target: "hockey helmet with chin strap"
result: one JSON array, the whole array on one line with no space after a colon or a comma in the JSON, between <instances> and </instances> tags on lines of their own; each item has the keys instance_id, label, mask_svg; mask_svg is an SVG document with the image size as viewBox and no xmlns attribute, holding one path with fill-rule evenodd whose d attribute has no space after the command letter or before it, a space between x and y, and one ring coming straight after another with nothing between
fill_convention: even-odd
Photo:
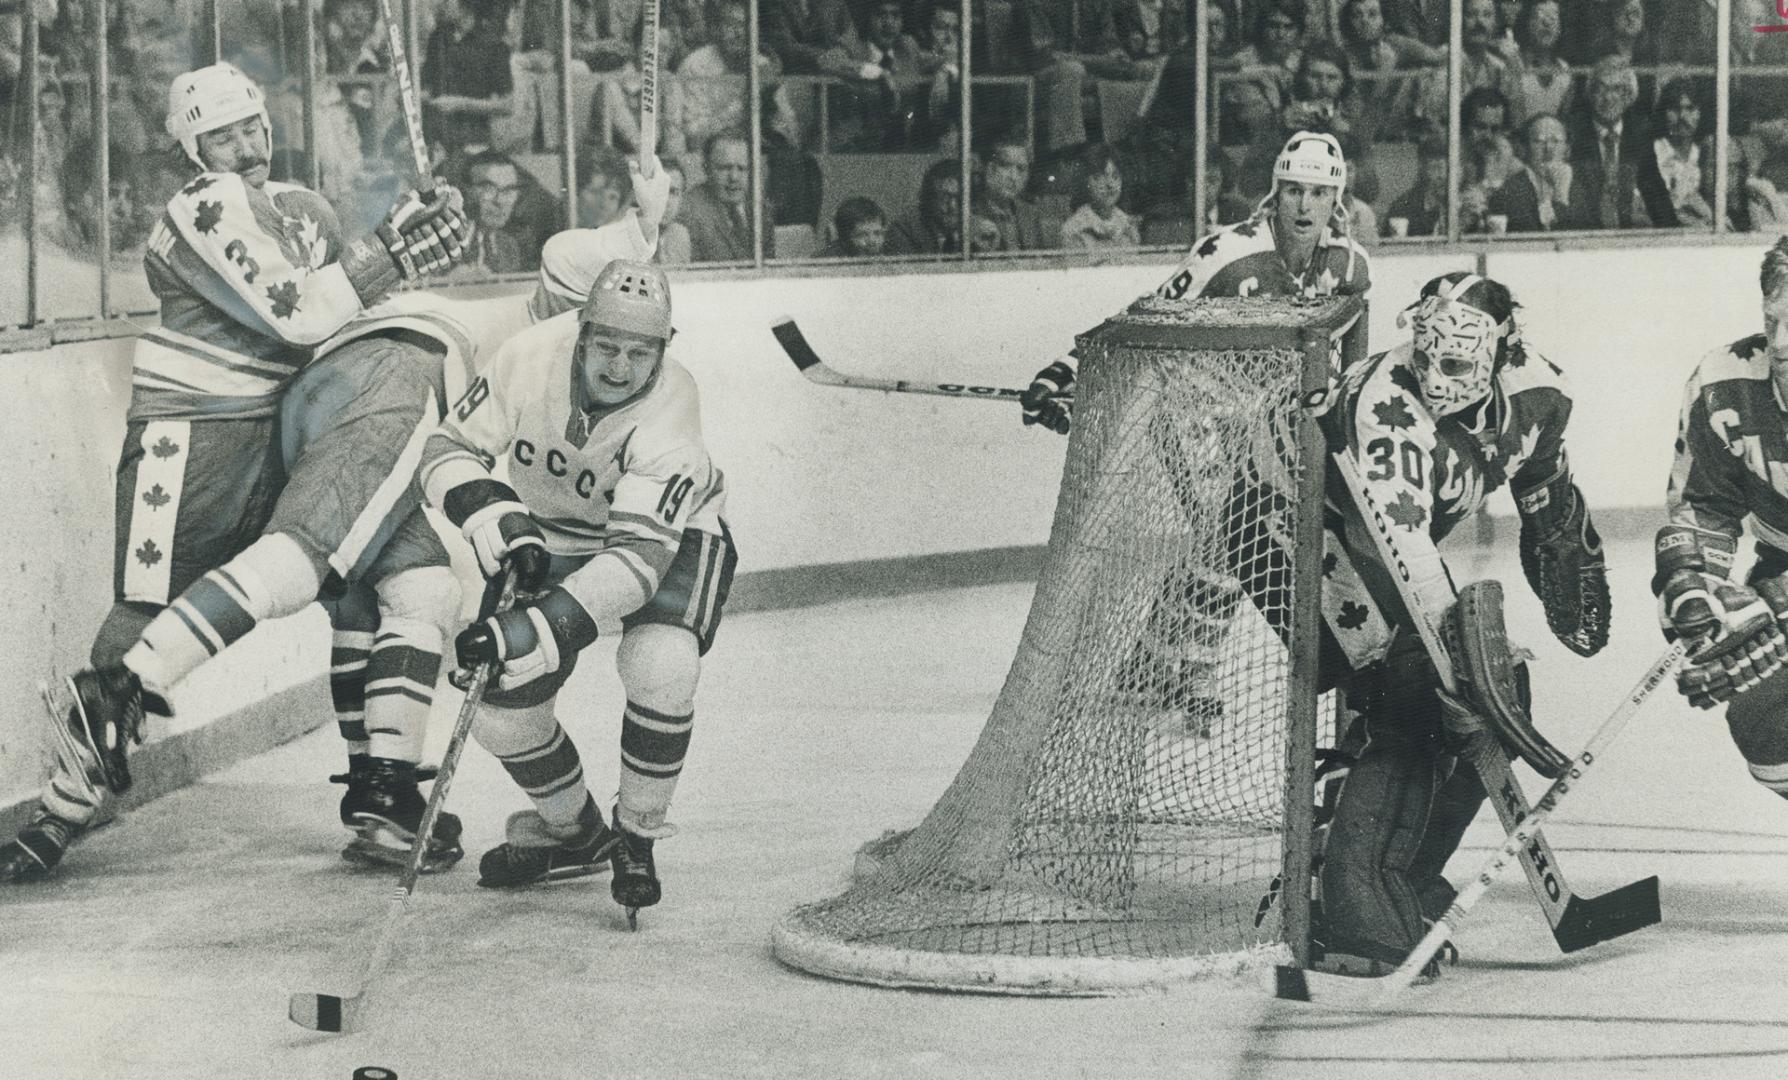
<instances>
[{"instance_id":1,"label":"hockey helmet with chin strap","mask_svg":"<svg viewBox=\"0 0 1788 1080\"><path fill-rule=\"evenodd\" d=\"M598 275L580 315L580 324L591 324L632 333L668 344L674 333L671 320L671 300L667 276L660 267L632 260L616 259L609 262Z\"/></svg>"},{"instance_id":2,"label":"hockey helmet with chin strap","mask_svg":"<svg viewBox=\"0 0 1788 1080\"><path fill-rule=\"evenodd\" d=\"M271 127L264 94L254 81L232 64L222 62L178 75L171 84L165 127L168 134L178 141L189 158L202 168L210 168L198 154L198 136L253 116L260 116L267 141L266 152L270 158L272 150Z\"/></svg>"},{"instance_id":3,"label":"hockey helmet with chin strap","mask_svg":"<svg viewBox=\"0 0 1788 1080\"><path fill-rule=\"evenodd\" d=\"M1336 197L1338 205L1344 196L1347 177L1347 164L1338 140L1330 134L1305 131L1299 131L1290 137L1275 161L1273 172L1274 195L1281 183L1289 181L1322 186L1334 186L1337 190Z\"/></svg>"}]
</instances>

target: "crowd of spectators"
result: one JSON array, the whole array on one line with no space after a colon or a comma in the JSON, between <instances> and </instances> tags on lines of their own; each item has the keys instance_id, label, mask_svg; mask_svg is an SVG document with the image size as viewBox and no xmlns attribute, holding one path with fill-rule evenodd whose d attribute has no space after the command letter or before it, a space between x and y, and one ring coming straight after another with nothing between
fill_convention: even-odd
<instances>
[{"instance_id":1,"label":"crowd of spectators","mask_svg":"<svg viewBox=\"0 0 1788 1080\"><path fill-rule=\"evenodd\" d=\"M1352 167L1348 217L1360 238L1445 235L1448 228L1447 0L1213 0L1202 28L1215 90L1197 95L1192 6L1183 0L980 0L965 34L956 0L761 0L755 29L743 0L664 0L658 56L658 152L674 173L676 209L660 246L664 262L749 262L758 257L945 256L962 251L1104 250L1186 242L1196 231L1248 215L1270 187L1271 160L1291 130L1326 130L1341 139ZM92 258L104 216L113 252L139 250L162 201L189 168L160 130L170 78L210 59L213 42L268 89L276 176L315 185L337 202L349 224L366 226L415 175L378 0L110 0L101 32L98 0L0 0L0 228L15 227L24 199L35 198L40 242ZM1457 227L1466 234L1594 229L1712 228L1716 209L1715 40L1727 33L1733 65L1725 228L1778 229L1788 218L1788 36L1751 30L1777 20L1772 0L1734 0L1729 28L1700 0L1464 0ZM612 220L629 200L625 160L638 149L644 0L507 0L415 0L417 81L434 168L463 186L479 233L464 275L529 272L544 238L574 215L585 226ZM93 87L102 48L110 165L108 206L97 198ZM1193 221L1194 108L1208 109L1203 221ZM28 101L22 30L28 17L39 27L35 102ZM22 190L21 148L35 138L38 190ZM963 53L976 77L963 139ZM576 147L575 190L566 192L559 153ZM570 62L561 87L561 20L568 17Z\"/></svg>"}]
</instances>

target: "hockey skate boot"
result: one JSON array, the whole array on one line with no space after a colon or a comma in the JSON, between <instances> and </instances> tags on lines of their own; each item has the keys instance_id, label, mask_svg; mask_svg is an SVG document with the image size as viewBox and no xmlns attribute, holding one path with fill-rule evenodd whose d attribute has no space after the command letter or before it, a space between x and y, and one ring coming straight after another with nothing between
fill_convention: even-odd
<instances>
[{"instance_id":1,"label":"hockey skate boot","mask_svg":"<svg viewBox=\"0 0 1788 1080\"><path fill-rule=\"evenodd\" d=\"M611 881L611 895L615 901L626 909L630 929L637 929L637 914L639 909L657 904L662 896L661 883L656 873L652 838L635 835L622 827L617 814L614 829L619 841L611 854L614 876Z\"/></svg>"},{"instance_id":2,"label":"hockey skate boot","mask_svg":"<svg viewBox=\"0 0 1788 1080\"><path fill-rule=\"evenodd\" d=\"M414 763L368 756L361 763L352 756L350 773L344 778L349 788L340 805L342 822L358 835L342 852L343 859L368 865L399 866L406 865L428 804L418 789L418 768ZM435 823L421 869L427 874L448 869L464 855L460 842L462 826L457 816L442 810Z\"/></svg>"},{"instance_id":3,"label":"hockey skate boot","mask_svg":"<svg viewBox=\"0 0 1788 1080\"><path fill-rule=\"evenodd\" d=\"M68 729L96 759L107 786L113 793L122 795L132 786L127 757L128 743L143 743L145 696L141 682L136 674L120 664L80 671L66 681L72 699L66 717Z\"/></svg>"},{"instance_id":4,"label":"hockey skate boot","mask_svg":"<svg viewBox=\"0 0 1788 1080\"><path fill-rule=\"evenodd\" d=\"M81 827L57 817L40 807L14 840L0 847L0 883L23 883L45 880L56 867Z\"/></svg>"},{"instance_id":5,"label":"hockey skate boot","mask_svg":"<svg viewBox=\"0 0 1788 1080\"><path fill-rule=\"evenodd\" d=\"M569 835L553 829L534 809L511 814L506 826L506 842L485 853L480 862L480 887L505 888L593 875L606 870L613 850L620 840L604 821L593 800L587 801Z\"/></svg>"}]
</instances>

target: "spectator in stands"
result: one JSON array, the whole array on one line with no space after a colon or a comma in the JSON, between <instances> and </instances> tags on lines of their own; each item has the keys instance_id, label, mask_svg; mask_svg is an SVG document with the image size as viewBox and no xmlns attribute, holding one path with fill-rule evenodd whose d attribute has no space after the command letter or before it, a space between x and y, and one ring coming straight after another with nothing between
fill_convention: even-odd
<instances>
[{"instance_id":1,"label":"spectator in stands","mask_svg":"<svg viewBox=\"0 0 1788 1080\"><path fill-rule=\"evenodd\" d=\"M492 121L511 112L514 86L506 30L512 0L453 0L429 37L421 70L425 120L433 137L439 138L449 152L482 150L492 146Z\"/></svg>"},{"instance_id":2,"label":"spectator in stands","mask_svg":"<svg viewBox=\"0 0 1788 1080\"><path fill-rule=\"evenodd\" d=\"M1157 0L1116 0L1112 9L1117 42L1131 61L1154 64L1169 53L1186 45L1190 39L1187 24L1190 4ZM1212 2L1211 7L1218 12L1217 17L1227 18L1219 4Z\"/></svg>"},{"instance_id":3,"label":"spectator in stands","mask_svg":"<svg viewBox=\"0 0 1788 1080\"><path fill-rule=\"evenodd\" d=\"M94 139L84 135L73 140L57 171L62 187L61 228L47 231L62 248L88 262L98 259L100 252L100 187L97 183ZM142 246L156 217L154 208L142 205L136 197L133 179L136 164L120 145L112 145L109 151L106 219L109 223L109 252L115 261Z\"/></svg>"},{"instance_id":4,"label":"spectator in stands","mask_svg":"<svg viewBox=\"0 0 1788 1080\"><path fill-rule=\"evenodd\" d=\"M1500 91L1506 100L1513 100L1520 92L1518 72L1496 48L1499 41L1498 16L1495 0L1464 0L1464 12L1461 30L1463 50L1462 67L1463 93L1481 87L1492 87ZM1448 70L1444 65L1427 73L1419 83L1416 95L1415 112L1417 123L1426 132L1444 132L1447 126Z\"/></svg>"},{"instance_id":5,"label":"spectator in stands","mask_svg":"<svg viewBox=\"0 0 1788 1080\"><path fill-rule=\"evenodd\" d=\"M974 255L995 254L1010 250L998 223L992 219L978 214L972 214L970 223L971 251Z\"/></svg>"},{"instance_id":6,"label":"spectator in stands","mask_svg":"<svg viewBox=\"0 0 1788 1080\"><path fill-rule=\"evenodd\" d=\"M1384 217L1385 235L1414 237L1444 235L1446 229L1448 148L1444 135L1429 135L1420 140L1417 151L1417 174L1414 185L1392 202Z\"/></svg>"},{"instance_id":7,"label":"spectator in stands","mask_svg":"<svg viewBox=\"0 0 1788 1080\"><path fill-rule=\"evenodd\" d=\"M1574 104L1573 81L1568 63L1558 52L1562 23L1559 0L1525 0L1515 24L1515 40L1519 50L1515 56L1516 92L1510 100L1513 113L1512 124L1523 125L1534 115L1549 114L1556 117L1567 115Z\"/></svg>"},{"instance_id":8,"label":"spectator in stands","mask_svg":"<svg viewBox=\"0 0 1788 1080\"><path fill-rule=\"evenodd\" d=\"M680 70L682 62L693 52L713 42L716 38L716 22L708 0L665 0L662 7L660 37L660 45L667 67ZM721 5L736 1L743 9L743 0L714 0Z\"/></svg>"},{"instance_id":9,"label":"spectator in stands","mask_svg":"<svg viewBox=\"0 0 1788 1080\"><path fill-rule=\"evenodd\" d=\"M1704 190L1703 159L1712 156L1711 132L1703 129L1702 119L1704 114L1693 80L1680 76L1667 83L1658 97L1652 129L1658 133L1652 144L1652 152L1675 220L1656 220L1659 226L1709 226L1713 220L1711 183Z\"/></svg>"},{"instance_id":10,"label":"spectator in stands","mask_svg":"<svg viewBox=\"0 0 1788 1080\"><path fill-rule=\"evenodd\" d=\"M687 177L681 166L672 160L662 162L669 175L670 191L665 212L659 227L659 236L655 260L664 265L682 265L692 261L692 239L687 226L679 219L683 197L687 184Z\"/></svg>"},{"instance_id":11,"label":"spectator in stands","mask_svg":"<svg viewBox=\"0 0 1788 1080\"><path fill-rule=\"evenodd\" d=\"M513 273L537 269L540 248L529 243L531 238L515 221L516 210L523 189L521 171L512 158L498 151L484 151L472 157L466 165L468 215L475 226L467 257L455 270L475 275Z\"/></svg>"},{"instance_id":12,"label":"spectator in stands","mask_svg":"<svg viewBox=\"0 0 1788 1080\"><path fill-rule=\"evenodd\" d=\"M537 145L554 150L563 145L559 64L561 29L559 0L522 0L519 37L513 65L516 81L513 112L503 122L496 137L500 143L523 151ZM571 129L574 135L591 131L595 101L612 83L597 76L621 71L636 56L642 19L642 0L570 0L570 39Z\"/></svg>"},{"instance_id":13,"label":"spectator in stands","mask_svg":"<svg viewBox=\"0 0 1788 1080\"><path fill-rule=\"evenodd\" d=\"M1434 48L1444 48L1449 42L1449 0L1384 0L1384 18L1393 33L1414 39Z\"/></svg>"},{"instance_id":14,"label":"spectator in stands","mask_svg":"<svg viewBox=\"0 0 1788 1080\"><path fill-rule=\"evenodd\" d=\"M719 0L715 9L715 39L689 53L676 70L682 98L681 128L685 139L690 146L708 146L717 134L747 132L749 125L747 66L749 55L749 19L745 0ZM786 94L775 84L782 71L779 59L760 52L757 62L766 93L766 124L786 132L792 142L797 140Z\"/></svg>"},{"instance_id":15,"label":"spectator in stands","mask_svg":"<svg viewBox=\"0 0 1788 1080\"><path fill-rule=\"evenodd\" d=\"M680 213L691 237L691 256L693 262L748 261L754 258L749 150L746 139L740 135L723 133L710 138L705 155L705 180L685 195ZM774 257L774 230L766 227L763 232L765 257Z\"/></svg>"},{"instance_id":16,"label":"spectator in stands","mask_svg":"<svg viewBox=\"0 0 1788 1080\"><path fill-rule=\"evenodd\" d=\"M1415 83L1412 77L1396 73L1441 63L1444 54L1413 37L1387 32L1380 0L1348 0L1341 13L1341 43L1355 81L1350 119L1359 138L1366 146L1384 138L1402 140L1408 133L1413 110Z\"/></svg>"},{"instance_id":17,"label":"spectator in stands","mask_svg":"<svg viewBox=\"0 0 1788 1080\"><path fill-rule=\"evenodd\" d=\"M1248 219L1256 206L1238 191L1234 182L1235 171L1228 154L1213 141L1209 146L1206 165L1206 225L1212 227L1236 223ZM1189 230L1184 242L1189 246L1197 236L1205 235L1208 230ZM1191 186L1194 180L1188 173L1187 206L1192 206Z\"/></svg>"},{"instance_id":18,"label":"spectator in stands","mask_svg":"<svg viewBox=\"0 0 1788 1080\"><path fill-rule=\"evenodd\" d=\"M1084 100L1088 77L1087 67L1077 55L1079 40L1072 31L1078 22L1071 0L1019 0L1013 4L1013 53L1024 72L1033 78L1040 117L1040 146L1046 161L1078 152L1087 140ZM1095 17L1096 27L1080 35L1111 33L1110 6L1101 3L1095 8L1103 17ZM1115 49L1115 33L1108 39Z\"/></svg>"},{"instance_id":19,"label":"spectator in stands","mask_svg":"<svg viewBox=\"0 0 1788 1080\"><path fill-rule=\"evenodd\" d=\"M824 51L818 58L820 71L843 82L843 92L830 96L829 125L832 148L851 150L896 150L906 145L904 97L916 96L925 80L920 61L921 48L915 40L901 29L903 10L900 0L879 0L873 7L865 35L860 38L854 35Z\"/></svg>"},{"instance_id":20,"label":"spectator in stands","mask_svg":"<svg viewBox=\"0 0 1788 1080\"><path fill-rule=\"evenodd\" d=\"M387 37L380 23L380 14L375 0L326 0L323 6L323 17L325 72L334 75L383 73L389 69Z\"/></svg>"},{"instance_id":21,"label":"spectator in stands","mask_svg":"<svg viewBox=\"0 0 1788 1080\"><path fill-rule=\"evenodd\" d=\"M578 174L577 221L580 228L597 228L619 219L631 204L631 182L626 157L614 147L587 146L580 151L576 164Z\"/></svg>"},{"instance_id":22,"label":"spectator in stands","mask_svg":"<svg viewBox=\"0 0 1788 1080\"><path fill-rule=\"evenodd\" d=\"M1461 121L1463 144L1461 157L1465 186L1481 188L1485 197L1500 189L1519 168L1520 163L1509 137L1509 101L1494 87L1480 87L1468 92L1461 104Z\"/></svg>"},{"instance_id":23,"label":"spectator in stands","mask_svg":"<svg viewBox=\"0 0 1788 1080\"><path fill-rule=\"evenodd\" d=\"M904 106L910 147L921 150L939 150L953 156L958 153L961 102L960 47L960 8L948 0L938 0L930 9L926 33L921 41L917 65L928 81L909 94Z\"/></svg>"},{"instance_id":24,"label":"spectator in stands","mask_svg":"<svg viewBox=\"0 0 1788 1080\"><path fill-rule=\"evenodd\" d=\"M834 235L819 253L822 257L841 258L877 258L885 252L887 238L886 214L873 199L860 196L844 199L833 214Z\"/></svg>"},{"instance_id":25,"label":"spectator in stands","mask_svg":"<svg viewBox=\"0 0 1788 1080\"><path fill-rule=\"evenodd\" d=\"M933 163L926 171L921 183L915 220L896 222L889 231L886 249L888 254L956 254L961 252L961 185L959 160L945 159Z\"/></svg>"},{"instance_id":26,"label":"spectator in stands","mask_svg":"<svg viewBox=\"0 0 1788 1080\"><path fill-rule=\"evenodd\" d=\"M1029 148L1021 138L1008 136L993 144L972 205L974 214L991 222L999 232L999 251L1039 250L1054 247L1057 237L1045 229L1041 211L1024 197L1030 177L1031 161Z\"/></svg>"},{"instance_id":27,"label":"spectator in stands","mask_svg":"<svg viewBox=\"0 0 1788 1080\"><path fill-rule=\"evenodd\" d=\"M1139 223L1118 206L1123 193L1123 180L1118 162L1111 149L1103 144L1092 144L1084 154L1081 186L1074 201L1075 211L1060 227L1060 247L1078 250L1126 249L1141 246Z\"/></svg>"},{"instance_id":28,"label":"spectator in stands","mask_svg":"<svg viewBox=\"0 0 1788 1080\"><path fill-rule=\"evenodd\" d=\"M1526 152L1525 161L1490 198L1490 212L1507 216L1509 232L1534 232L1586 228L1582 211L1586 201L1570 161L1570 148L1564 124L1551 114L1540 114L1529 119L1523 129Z\"/></svg>"},{"instance_id":29,"label":"spectator in stands","mask_svg":"<svg viewBox=\"0 0 1788 1080\"><path fill-rule=\"evenodd\" d=\"M1353 79L1350 62L1340 46L1328 39L1305 43L1291 86L1291 100L1282 116L1281 129L1286 136L1298 130L1324 131L1339 137L1351 135L1353 130L1352 118L1357 114L1358 106L1353 96ZM1349 155L1350 166L1354 159Z\"/></svg>"},{"instance_id":30,"label":"spectator in stands","mask_svg":"<svg viewBox=\"0 0 1788 1080\"><path fill-rule=\"evenodd\" d=\"M1239 145L1277 132L1282 111L1290 95L1290 86L1301 59L1299 44L1305 28L1305 8L1296 0L1267 0L1259 6L1259 20L1252 42L1233 55L1245 77L1222 83L1223 124L1219 139L1226 145Z\"/></svg>"},{"instance_id":31,"label":"spectator in stands","mask_svg":"<svg viewBox=\"0 0 1788 1080\"><path fill-rule=\"evenodd\" d=\"M604 114L613 145L625 151L637 152L639 136L639 115L644 82L639 61L644 26L636 22L634 29L634 50L618 71L600 83ZM658 137L657 152L663 160L686 159L690 148L682 126L684 112L682 83L673 76L668 53L661 40L657 85L658 103Z\"/></svg>"},{"instance_id":32,"label":"spectator in stands","mask_svg":"<svg viewBox=\"0 0 1788 1080\"><path fill-rule=\"evenodd\" d=\"M859 50L862 43L852 18L851 7L843 0L764 0L760 5L760 38L765 48L780 59L784 71L791 74L813 75L824 72L822 58L828 51L841 48L852 53Z\"/></svg>"},{"instance_id":33,"label":"spectator in stands","mask_svg":"<svg viewBox=\"0 0 1788 1080\"><path fill-rule=\"evenodd\" d=\"M1589 198L1584 210L1586 227L1601 229L1648 227L1656 220L1673 218L1648 131L1647 117L1635 106L1639 94L1637 77L1628 60L1612 55L1597 62L1591 74L1587 94L1587 107L1581 107L1566 125L1574 153L1573 165Z\"/></svg>"},{"instance_id":34,"label":"spectator in stands","mask_svg":"<svg viewBox=\"0 0 1788 1080\"><path fill-rule=\"evenodd\" d=\"M1788 232L1788 193L1781 192L1774 183L1757 173L1758 166L1766 154L1757 135L1733 137L1728 143L1728 223L1734 231ZM1711 155L1703 155L1703 166L1708 187L1713 183Z\"/></svg>"}]
</instances>

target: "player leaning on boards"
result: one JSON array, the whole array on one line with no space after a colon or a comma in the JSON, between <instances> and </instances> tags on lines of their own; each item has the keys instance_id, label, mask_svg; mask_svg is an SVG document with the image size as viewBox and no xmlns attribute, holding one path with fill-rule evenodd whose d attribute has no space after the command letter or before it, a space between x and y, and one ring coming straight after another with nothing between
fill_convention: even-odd
<instances>
[{"instance_id":1,"label":"player leaning on boards","mask_svg":"<svg viewBox=\"0 0 1788 1080\"><path fill-rule=\"evenodd\" d=\"M466 533L488 578L514 560L525 603L471 625L456 640L457 661L464 668L495 661L502 670L472 731L535 803L508 821L507 841L482 856L479 884L499 888L591 873L606 859L613 864L612 896L631 913L661 898L652 845L676 830L665 820L689 744L700 665L719 625L737 556L722 516L725 487L704 446L696 387L687 370L664 354L673 334L668 283L661 269L618 259L603 268L580 312L564 312L523 331L503 346L426 446L418 477L426 498ZM616 665L627 699L621 725L619 794L610 828L587 788L578 752L555 716L555 701L583 648L620 629ZM491 468L506 456L513 488L492 478Z\"/></svg>"},{"instance_id":2,"label":"player leaning on boards","mask_svg":"<svg viewBox=\"0 0 1788 1080\"><path fill-rule=\"evenodd\" d=\"M105 792L122 793L130 786L126 746L141 739L145 704L164 714L172 685L261 620L295 612L314 601L326 580L335 586L336 656L350 674L335 687L344 734L359 734L343 822L413 824L420 816L415 773L442 634L457 605L444 551L393 475L414 469L407 442L432 419L427 400L442 400L444 346L418 348L377 333L343 333L347 325L400 281L452 265L467 234L456 191L439 184L427 205L412 191L373 234L343 246L334 208L313 191L267 179L272 138L261 89L231 65L218 64L181 75L171 85L167 131L201 170L171 201L152 236L144 267L161 304L161 325L137 339L132 394L116 489L115 602L91 648L92 667L69 680L71 702L58 718L59 764L30 823L0 851L0 881L39 878L56 866L73 836L90 823ZM331 338L345 342L338 361L299 373ZM364 698L370 735L351 723Z\"/></svg>"},{"instance_id":3,"label":"player leaning on boards","mask_svg":"<svg viewBox=\"0 0 1788 1080\"><path fill-rule=\"evenodd\" d=\"M1782 403L1788 400L1788 236L1765 252L1760 277L1764 331L1704 355L1686 385L1667 499L1670 521L1656 537L1656 572L1653 582L1667 639L1681 638L1690 646L1689 661L1678 677L1679 690L1701 709L1726 703L1729 732L1757 782L1788 799L1788 670L1788 641L1781 621L1788 616L1788 474L1788 424ZM1754 529L1757 558L1743 585L1728 579L1747 515Z\"/></svg>"},{"instance_id":4,"label":"player leaning on boards","mask_svg":"<svg viewBox=\"0 0 1788 1080\"><path fill-rule=\"evenodd\" d=\"M1197 241L1155 294L1169 299L1207 297L1363 295L1370 287L1369 256L1351 237L1345 206L1347 166L1338 142L1328 134L1300 132L1290 137L1275 162L1272 187L1249 219L1217 230ZM1215 659L1238 599L1232 588L1194 573L1167 588L1184 590L1186 607L1199 614L1190 631L1192 649L1182 660L1177 684L1166 687L1166 707L1185 710L1189 726L1204 733L1221 716L1221 705L1210 685L1215 679ZM1024 422L1065 434L1071 426L1075 369L1066 357L1040 370L1021 400ZM1176 618L1163 636L1181 633ZM1183 605L1165 601L1163 610Z\"/></svg>"},{"instance_id":5,"label":"player leaning on boards","mask_svg":"<svg viewBox=\"0 0 1788 1080\"><path fill-rule=\"evenodd\" d=\"M1327 529L1321 605L1324 619L1320 684L1345 687L1353 718L1340 747L1353 760L1332 812L1320 873L1323 909L1313 934L1313 968L1352 975L1382 975L1400 963L1455 894L1441 873L1486 796L1475 771L1453 756L1480 717L1535 768L1552 777L1568 762L1531 726L1524 664L1509 655L1495 582L1477 583L1456 594L1437 543L1507 483L1521 516L1520 553L1524 573L1559 641L1582 656L1597 653L1607 641L1610 605L1600 542L1568 466L1564 438L1572 403L1559 369L1521 341L1509 291L1498 282L1457 271L1429 281L1407 315L1413 339L1344 373L1335 405L1323 420L1331 449L1351 460L1371 503L1380 510L1407 572L1408 605L1440 630L1464 700L1449 699L1394 580L1344 485L1331 475L1330 506L1342 508L1344 530ZM1261 568L1244 589L1270 587L1272 568Z\"/></svg>"}]
</instances>

